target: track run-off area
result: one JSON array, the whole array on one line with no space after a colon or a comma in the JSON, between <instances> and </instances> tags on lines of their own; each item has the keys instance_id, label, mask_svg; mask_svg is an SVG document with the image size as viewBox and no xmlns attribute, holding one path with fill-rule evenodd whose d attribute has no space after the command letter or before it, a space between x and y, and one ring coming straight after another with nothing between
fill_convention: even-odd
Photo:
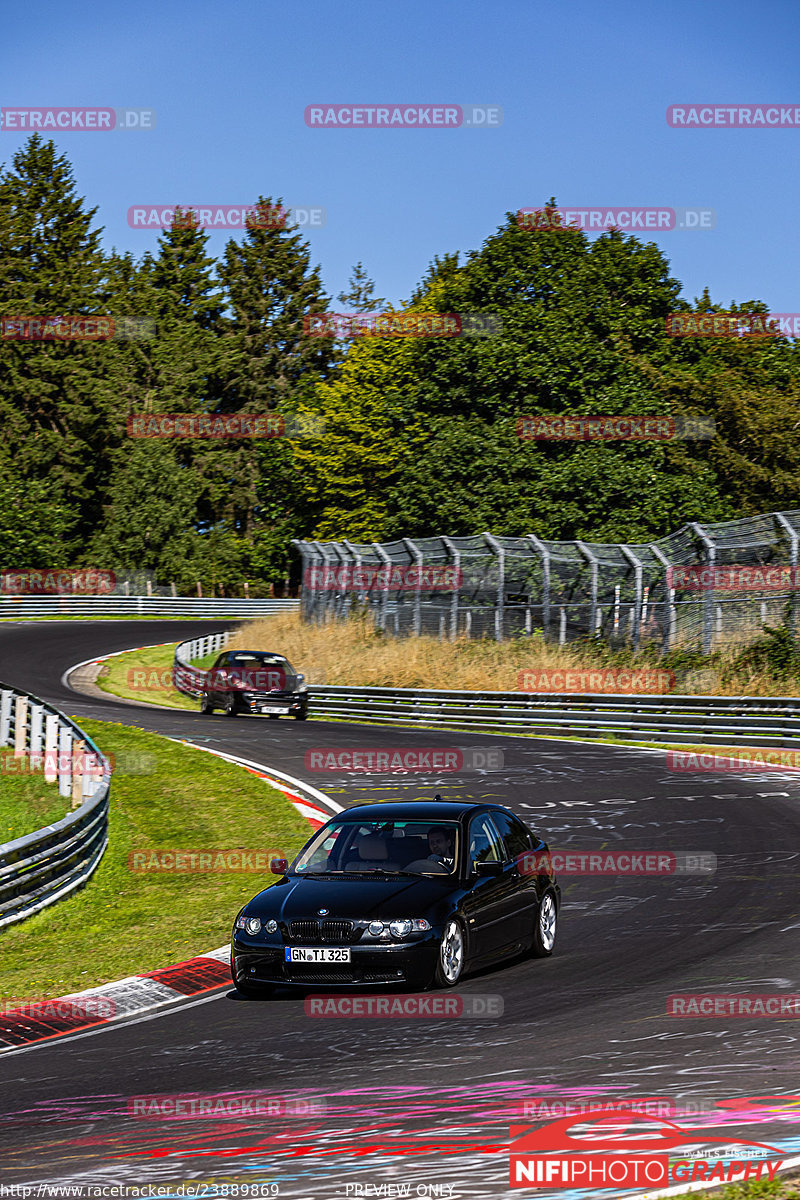
<instances>
[{"instance_id":1,"label":"track run-off area","mask_svg":"<svg viewBox=\"0 0 800 1200\"><path fill-rule=\"evenodd\" d=\"M475 799L506 804L556 849L696 852L716 855L714 874L651 876L560 875L563 898L556 952L551 959L520 959L466 978L459 993L502 997L502 1016L485 1018L318 1019L306 1016L302 994L282 990L266 1001L246 1001L228 985L204 997L51 1042L0 1054L0 1154L3 1183L208 1185L274 1184L280 1197L437 1195L454 1197L509 1196L509 1126L534 1124L532 1104L660 1097L700 1114L680 1122L713 1136L769 1143L788 1155L800 1153L800 1109L768 1119L755 1105L719 1108L724 1102L800 1092L798 1019L668 1016L668 997L684 993L800 993L800 773L685 773L668 769L666 752L558 740L255 717L237 718L135 706L76 693L61 678L73 664L115 651L183 639L226 627L222 621L77 622L7 623L0 627L0 679L60 707L69 716L119 722L231 754L304 780L344 806L370 800ZM502 750L503 767L457 775L310 773L304 765L308 750L459 747ZM267 1095L285 1103L270 1116L173 1119L132 1114L132 1097ZM260 815L255 812L241 844L258 845ZM259 889L258 878L242 874L242 902Z\"/></svg>"}]
</instances>

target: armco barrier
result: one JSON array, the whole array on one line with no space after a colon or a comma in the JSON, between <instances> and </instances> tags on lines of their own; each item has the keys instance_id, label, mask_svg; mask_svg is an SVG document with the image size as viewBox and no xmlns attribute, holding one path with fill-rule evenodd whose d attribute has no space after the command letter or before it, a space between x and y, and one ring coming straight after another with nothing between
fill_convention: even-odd
<instances>
[{"instance_id":1,"label":"armco barrier","mask_svg":"<svg viewBox=\"0 0 800 1200\"><path fill-rule=\"evenodd\" d=\"M62 820L0 846L0 928L21 920L62 898L86 882L98 866L108 843L108 817L111 765L89 737L69 718L35 697L0 684L0 746L14 746L14 758L29 757L31 765L44 766L46 780L53 783L57 778L60 796L71 799L74 810Z\"/></svg>"},{"instance_id":2,"label":"armco barrier","mask_svg":"<svg viewBox=\"0 0 800 1200\"><path fill-rule=\"evenodd\" d=\"M75 596L0 596L0 618L35 619L44 617L75 616L95 617L102 616L148 616L232 619L256 618L299 609L299 600L277 599L251 600L231 598L227 599L205 599L186 597L144 596L111 596L107 597Z\"/></svg>"},{"instance_id":3,"label":"armco barrier","mask_svg":"<svg viewBox=\"0 0 800 1200\"><path fill-rule=\"evenodd\" d=\"M724 697L677 695L535 694L520 692L484 692L310 685L310 716L364 723L425 725L450 729L466 729L594 738L611 736L631 742L692 743L772 747L797 747L800 736L800 697ZM178 644L175 655L175 685L188 695L199 696L204 672L190 666L191 660L218 651L228 642L227 632Z\"/></svg>"}]
</instances>

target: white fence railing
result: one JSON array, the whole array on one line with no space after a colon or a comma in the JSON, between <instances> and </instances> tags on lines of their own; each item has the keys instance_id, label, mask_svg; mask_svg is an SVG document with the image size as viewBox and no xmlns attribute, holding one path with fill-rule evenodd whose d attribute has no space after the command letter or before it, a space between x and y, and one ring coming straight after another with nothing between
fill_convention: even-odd
<instances>
[{"instance_id":1,"label":"white fence railing","mask_svg":"<svg viewBox=\"0 0 800 1200\"><path fill-rule=\"evenodd\" d=\"M36 619L44 617L152 616L230 619L255 618L298 610L300 601L291 599L274 599L252 600L231 598L203 599L189 597L141 596L86 596L0 596L0 618L23 619Z\"/></svg>"},{"instance_id":2,"label":"white fence railing","mask_svg":"<svg viewBox=\"0 0 800 1200\"><path fill-rule=\"evenodd\" d=\"M46 783L57 783L60 796L71 800L73 811L62 820L0 846L0 928L19 921L66 896L86 882L97 867L108 844L108 814L111 765L88 736L76 724L59 711L40 700L14 688L0 685L0 746L13 746L13 758L32 768L43 768Z\"/></svg>"},{"instance_id":3,"label":"white fence railing","mask_svg":"<svg viewBox=\"0 0 800 1200\"><path fill-rule=\"evenodd\" d=\"M185 694L195 697L200 696L205 671L193 666L192 662L219 651L227 644L230 636L229 632L221 632L211 635L200 637L180 643L175 649L173 676L175 687Z\"/></svg>"}]
</instances>

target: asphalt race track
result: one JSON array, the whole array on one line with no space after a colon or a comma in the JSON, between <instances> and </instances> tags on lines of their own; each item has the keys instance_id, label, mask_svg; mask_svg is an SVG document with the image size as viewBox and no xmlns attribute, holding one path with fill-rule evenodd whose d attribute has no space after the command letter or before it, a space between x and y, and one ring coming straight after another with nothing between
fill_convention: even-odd
<instances>
[{"instance_id":1,"label":"asphalt race track","mask_svg":"<svg viewBox=\"0 0 800 1200\"><path fill-rule=\"evenodd\" d=\"M679 992L800 992L797 965L800 942L800 776L681 774L665 769L665 754L557 741L250 718L228 719L89 700L63 687L60 677L69 666L104 652L184 638L226 623L163 622L5 624L0 629L0 680L32 691L75 717L115 720L225 750L306 779L343 804L368 798L488 798L509 805L556 848L714 852L718 863L715 875L661 878L561 876L564 899L556 952L550 960L524 960L466 979L460 992L503 997L503 1017L492 1019L313 1019L305 1016L302 996L286 993L266 1002L243 1001L229 988L143 1018L0 1056L2 1183L277 1183L280 1197L401 1195L380 1185L411 1186L406 1194L481 1197L507 1195L509 1124L526 1124L524 1102L537 1098L666 1097L680 1104L798 1092L800 1053L796 1020L667 1017L666 997ZM303 751L313 747L469 746L501 748L503 769L455 777L308 775ZM148 1120L127 1115L128 1098L179 1093L257 1093L309 1101L308 1113L279 1114L269 1120ZM710 1130L800 1153L796 1124L784 1118L757 1124L749 1110L703 1118ZM245 876L243 894L257 890Z\"/></svg>"}]
</instances>

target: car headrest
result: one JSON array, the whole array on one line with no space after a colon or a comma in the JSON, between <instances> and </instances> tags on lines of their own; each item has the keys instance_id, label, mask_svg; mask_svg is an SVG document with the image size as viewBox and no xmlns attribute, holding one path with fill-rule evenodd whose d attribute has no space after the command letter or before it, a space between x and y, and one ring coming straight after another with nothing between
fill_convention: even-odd
<instances>
[{"instance_id":1,"label":"car headrest","mask_svg":"<svg viewBox=\"0 0 800 1200\"><path fill-rule=\"evenodd\" d=\"M362 861L379 861L388 860L388 849L385 839L377 835L368 835L362 837L359 842L359 856Z\"/></svg>"}]
</instances>

